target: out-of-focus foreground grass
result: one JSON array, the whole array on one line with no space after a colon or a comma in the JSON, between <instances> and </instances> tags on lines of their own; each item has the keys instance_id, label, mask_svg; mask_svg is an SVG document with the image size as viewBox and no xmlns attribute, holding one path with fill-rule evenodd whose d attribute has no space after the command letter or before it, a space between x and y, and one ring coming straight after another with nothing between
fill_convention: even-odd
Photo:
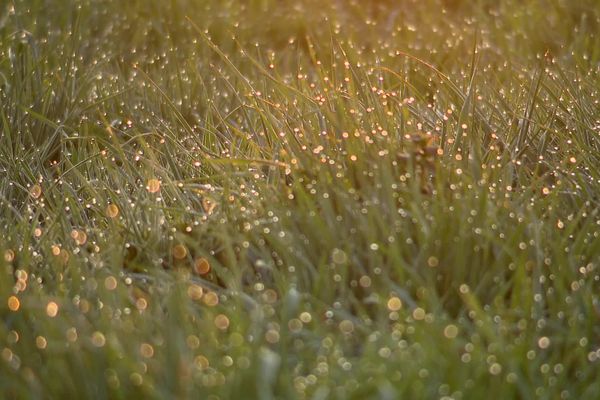
<instances>
[{"instance_id":1,"label":"out-of-focus foreground grass","mask_svg":"<svg viewBox=\"0 0 600 400\"><path fill-rule=\"evenodd\" d=\"M0 391L3 398L386 398L587 398L600 398L597 374L600 357L600 41L600 3L594 0L496 1L406 0L402 1L148 0L7 0L0 5Z\"/></svg>"}]
</instances>

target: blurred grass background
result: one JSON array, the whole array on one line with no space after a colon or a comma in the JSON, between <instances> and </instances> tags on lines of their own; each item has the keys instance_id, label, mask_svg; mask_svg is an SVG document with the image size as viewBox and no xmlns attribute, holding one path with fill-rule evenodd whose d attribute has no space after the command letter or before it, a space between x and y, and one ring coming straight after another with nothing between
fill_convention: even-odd
<instances>
[{"instance_id":1,"label":"blurred grass background","mask_svg":"<svg viewBox=\"0 0 600 400\"><path fill-rule=\"evenodd\" d=\"M596 1L440 1L276 1L272 0L72 1L21 0L4 2L0 11L0 266L5 276L0 281L0 387L4 398L241 398L476 398L492 394L505 398L597 398L600 391L595 372L600 354L599 254L600 110L599 106L600 4Z\"/></svg>"}]
</instances>

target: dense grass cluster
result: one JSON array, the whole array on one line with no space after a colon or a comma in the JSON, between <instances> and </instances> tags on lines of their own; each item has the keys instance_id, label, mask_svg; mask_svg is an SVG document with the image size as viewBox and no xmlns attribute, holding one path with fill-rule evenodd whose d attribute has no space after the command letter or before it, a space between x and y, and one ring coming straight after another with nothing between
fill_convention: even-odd
<instances>
[{"instance_id":1,"label":"dense grass cluster","mask_svg":"<svg viewBox=\"0 0 600 400\"><path fill-rule=\"evenodd\" d=\"M600 5L599 1L323 0L7 0L0 7L0 398L383 398L535 398L600 398L600 121Z\"/></svg>"}]
</instances>

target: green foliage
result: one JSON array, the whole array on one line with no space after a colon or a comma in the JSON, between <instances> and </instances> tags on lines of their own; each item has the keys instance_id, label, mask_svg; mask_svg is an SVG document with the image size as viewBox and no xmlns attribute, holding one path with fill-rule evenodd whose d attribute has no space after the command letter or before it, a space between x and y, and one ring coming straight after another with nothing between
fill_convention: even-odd
<instances>
[{"instance_id":1,"label":"green foliage","mask_svg":"<svg viewBox=\"0 0 600 400\"><path fill-rule=\"evenodd\" d=\"M596 1L441 1L266 0L74 1L11 0L0 9L0 226L0 386L3 398L484 398L598 398L600 387L595 374L600 357L600 207L600 45L600 4Z\"/></svg>"}]
</instances>

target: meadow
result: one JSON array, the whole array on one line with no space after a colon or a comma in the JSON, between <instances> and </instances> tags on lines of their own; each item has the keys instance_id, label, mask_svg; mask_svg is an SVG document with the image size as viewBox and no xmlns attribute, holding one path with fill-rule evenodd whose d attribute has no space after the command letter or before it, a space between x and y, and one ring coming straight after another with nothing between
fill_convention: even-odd
<instances>
[{"instance_id":1,"label":"meadow","mask_svg":"<svg viewBox=\"0 0 600 400\"><path fill-rule=\"evenodd\" d=\"M596 0L300 0L5 0L0 3L0 395L4 399L72 398L143 399L472 399L485 398L598 399L600 392L600 2Z\"/></svg>"}]
</instances>

